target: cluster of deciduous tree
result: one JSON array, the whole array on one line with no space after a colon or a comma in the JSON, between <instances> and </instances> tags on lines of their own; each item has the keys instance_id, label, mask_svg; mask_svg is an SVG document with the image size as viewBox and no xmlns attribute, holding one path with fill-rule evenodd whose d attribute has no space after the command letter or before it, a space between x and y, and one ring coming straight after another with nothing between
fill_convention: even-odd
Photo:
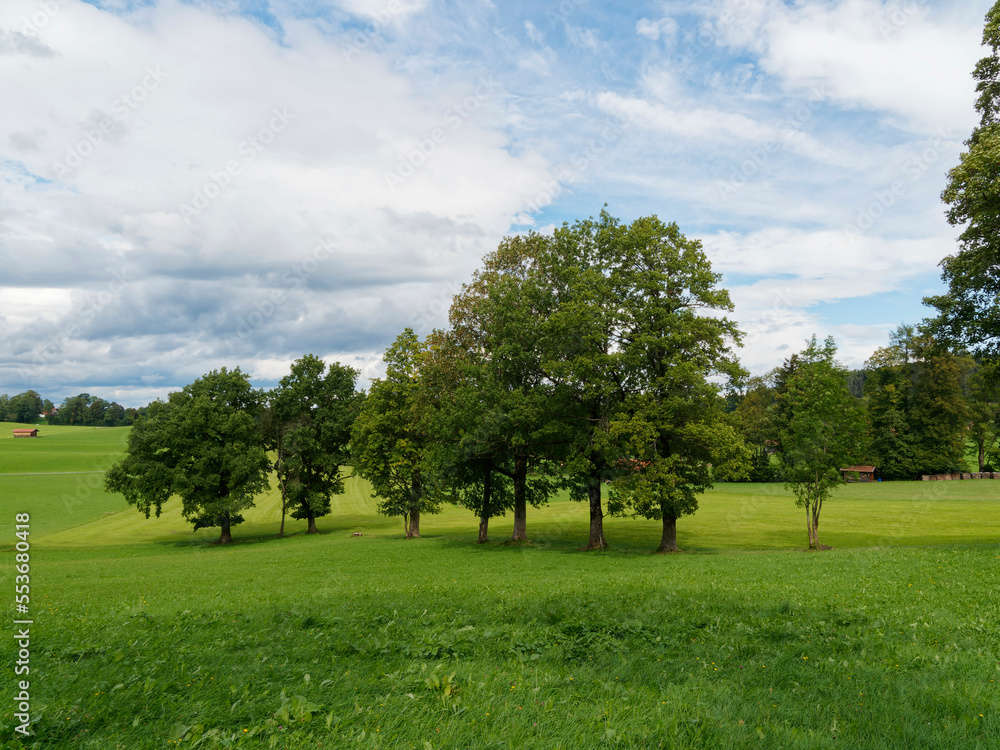
<instances>
[{"instance_id":1,"label":"cluster of deciduous tree","mask_svg":"<svg viewBox=\"0 0 1000 750\"><path fill-rule=\"evenodd\" d=\"M66 398L60 406L55 407L49 399L43 399L35 390L29 390L23 393L11 397L6 394L0 395L0 421L34 424L44 417L49 424L60 425L105 426L130 426L143 409L126 408L115 402L109 402L86 393Z\"/></svg>"},{"instance_id":2,"label":"cluster of deciduous tree","mask_svg":"<svg viewBox=\"0 0 1000 750\"><path fill-rule=\"evenodd\" d=\"M607 508L614 514L632 514L662 522L661 552L676 550L676 520L697 510L698 495L712 485L712 464L746 465L744 445L726 414L724 383L743 375L733 351L742 334L724 314L733 308L698 241L686 239L676 226L648 216L626 225L603 212L599 218L562 226L550 236L532 234L507 238L456 296L450 309L450 327L420 340L410 329L401 334L386 354L387 376L374 382L353 430L354 469L371 482L383 512L405 516L408 536L419 535L419 517L451 499L470 509L479 519L479 539L486 542L490 518L513 511L515 542L527 539L526 508L542 504L560 487L590 506L590 532L586 548L605 548L603 486L608 488Z\"/></svg>"},{"instance_id":3,"label":"cluster of deciduous tree","mask_svg":"<svg viewBox=\"0 0 1000 750\"><path fill-rule=\"evenodd\" d=\"M867 365L870 373L865 389L869 417L868 452L885 479L916 479L922 474L934 474L968 470L966 458L970 441L978 447L978 470L982 472L995 442L998 393L995 367L989 362L977 361L969 355L954 353L924 330L902 325L893 336L890 345L875 352Z\"/></svg>"},{"instance_id":4,"label":"cluster of deciduous tree","mask_svg":"<svg viewBox=\"0 0 1000 750\"><path fill-rule=\"evenodd\" d=\"M66 398L61 405L54 409L50 408L46 411L48 424L58 425L102 426L111 427L132 425L138 416L144 412L147 407L133 408L126 408L116 402L110 402L86 393Z\"/></svg>"},{"instance_id":5,"label":"cluster of deciduous tree","mask_svg":"<svg viewBox=\"0 0 1000 750\"><path fill-rule=\"evenodd\" d=\"M560 487L590 504L590 548L604 548L602 484L609 483L609 509L662 521L662 551L676 550L676 520L697 508L697 496L711 485L711 464L746 462L742 442L726 415L721 383L743 374L732 351L741 334L723 314L733 306L697 242L686 239L675 226L648 216L626 226L606 214L542 235L506 238L452 302L449 328L422 339L406 329L386 352L386 377L374 381L366 398L355 392L356 371L309 356L301 359L271 394L255 391L240 370L212 372L151 407L133 428L125 458L108 472L105 484L148 515L175 493L182 498L184 515L197 527L220 526L222 542L275 470L285 506L315 529L315 519L329 512L331 495L343 491L342 467L348 464L371 484L382 513L403 516L407 536L418 536L420 516L447 501L459 502L479 516L481 542L487 539L489 519L512 510L515 540L526 540L526 508L544 503Z\"/></svg>"},{"instance_id":6,"label":"cluster of deciduous tree","mask_svg":"<svg viewBox=\"0 0 1000 750\"><path fill-rule=\"evenodd\" d=\"M912 480L928 474L968 471L967 456L972 446L978 454L978 471L989 470L988 462L998 460L1000 385L995 364L954 350L930 334L928 326L917 327L903 325L891 337L890 345L875 351L862 371L841 372L849 391L856 391L862 430L856 436L857 446L852 452L857 462L876 466L880 478L890 480ZM733 398L735 423L754 454L748 481L766 482L784 478L781 461L772 461L769 454L782 453L782 433L788 422L786 393L789 378L801 366L800 355L795 355L767 375L748 379Z\"/></svg>"},{"instance_id":7,"label":"cluster of deciduous tree","mask_svg":"<svg viewBox=\"0 0 1000 750\"><path fill-rule=\"evenodd\" d=\"M38 422L42 415L52 411L52 403L33 390L29 390L12 397L6 394L0 395L0 421L34 424Z\"/></svg>"},{"instance_id":8,"label":"cluster of deciduous tree","mask_svg":"<svg viewBox=\"0 0 1000 750\"><path fill-rule=\"evenodd\" d=\"M479 542L487 542L490 519L513 512L513 541L527 540L527 508L541 506L560 488L590 508L589 550L605 548L604 510L661 521L660 552L676 551L677 520L697 510L699 497L717 477L739 478L763 471L759 448L777 444L784 472L809 520L810 544L816 546L819 508L840 477L838 467L854 458L862 419L830 339L821 346L814 340L776 375L772 404L765 399L766 382L733 399L731 384L748 381L733 352L742 335L726 314L733 306L697 241L687 239L676 226L648 216L626 225L606 214L542 234L506 238L452 301L448 327L422 339L407 328L385 352L386 377L374 380L366 396L356 391L356 370L309 355L297 361L272 392L254 390L241 370L212 372L151 406L133 428L124 459L106 473L106 486L148 515L176 494L194 528L220 526L223 543L274 472L282 494L282 531L286 509L316 532L316 519L330 513L332 496L343 491L345 466L369 481L382 513L402 517L407 537L419 536L421 514L436 512L444 502L460 503L479 518Z\"/></svg>"},{"instance_id":9,"label":"cluster of deciduous tree","mask_svg":"<svg viewBox=\"0 0 1000 750\"><path fill-rule=\"evenodd\" d=\"M105 473L105 487L122 495L148 517L152 511L159 517L164 503L174 494L181 498L183 516L197 528L220 527L220 543L232 542L231 527L244 521L242 512L253 506L255 496L269 487L269 476L273 471L281 491L282 518L280 534L284 533L285 515L307 520L309 533L317 532L316 519L330 513L332 495L343 492L343 468L348 462L347 449L351 427L362 396L355 390L357 371L337 363L327 366L321 359L310 354L295 362L277 388L267 392L252 387L246 374L237 369L213 371L162 401L155 401L131 429L124 458Z\"/></svg>"}]
</instances>

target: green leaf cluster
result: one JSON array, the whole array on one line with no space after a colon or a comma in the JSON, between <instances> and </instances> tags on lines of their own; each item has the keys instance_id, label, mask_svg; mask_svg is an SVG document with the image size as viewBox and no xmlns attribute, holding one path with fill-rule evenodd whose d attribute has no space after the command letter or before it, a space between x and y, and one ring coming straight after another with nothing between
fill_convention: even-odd
<instances>
[{"instance_id":1,"label":"green leaf cluster","mask_svg":"<svg viewBox=\"0 0 1000 750\"><path fill-rule=\"evenodd\" d=\"M949 287L946 294L925 298L925 303L938 309L938 316L930 322L935 334L968 348L974 353L996 358L1000 353L1000 211L1000 56L1000 1L987 12L982 44L990 49L990 54L980 60L973 72L979 95L975 106L982 119L966 142L967 150L961 155L959 164L950 171L942 199L949 206L947 217L951 225L964 227L959 239L959 251L942 260L942 277Z\"/></svg>"},{"instance_id":2,"label":"green leaf cluster","mask_svg":"<svg viewBox=\"0 0 1000 750\"><path fill-rule=\"evenodd\" d=\"M241 511L253 506L254 495L268 488L268 463L256 418L263 398L238 368L229 372L224 368L203 376L181 390L170 394L166 402L158 401L150 405L148 413L137 421L130 432L125 456L104 475L107 491L119 493L148 517L153 511L158 517L164 503L175 493L181 498L183 515L196 528L221 526L220 542L231 542L230 527L243 521Z\"/></svg>"}]
</instances>

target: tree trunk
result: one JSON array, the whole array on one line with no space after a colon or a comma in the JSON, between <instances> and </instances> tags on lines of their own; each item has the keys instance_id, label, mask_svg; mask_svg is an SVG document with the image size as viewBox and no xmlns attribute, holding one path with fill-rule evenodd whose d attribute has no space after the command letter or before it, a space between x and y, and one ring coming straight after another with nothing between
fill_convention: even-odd
<instances>
[{"instance_id":1,"label":"tree trunk","mask_svg":"<svg viewBox=\"0 0 1000 750\"><path fill-rule=\"evenodd\" d=\"M484 470L484 486L480 517L478 543L481 544L488 542L488 527L491 514L491 491L492 469L489 462Z\"/></svg>"},{"instance_id":2,"label":"tree trunk","mask_svg":"<svg viewBox=\"0 0 1000 750\"><path fill-rule=\"evenodd\" d=\"M985 459L985 441L979 439L978 444L978 457L979 473L982 473L984 471Z\"/></svg>"},{"instance_id":3,"label":"tree trunk","mask_svg":"<svg viewBox=\"0 0 1000 750\"><path fill-rule=\"evenodd\" d=\"M590 511L590 527L589 540L585 550L604 549L608 546L604 536L603 527L603 516L600 475L596 472L591 477L588 492Z\"/></svg>"},{"instance_id":4,"label":"tree trunk","mask_svg":"<svg viewBox=\"0 0 1000 750\"><path fill-rule=\"evenodd\" d=\"M527 457L519 454L515 459L514 475L513 479L514 489L514 525L512 537L512 541L517 542L526 541L526 492L527 470Z\"/></svg>"},{"instance_id":5,"label":"tree trunk","mask_svg":"<svg viewBox=\"0 0 1000 750\"><path fill-rule=\"evenodd\" d=\"M413 472L411 479L410 502L409 512L404 519L404 523L406 523L406 538L420 538L419 528L420 520L420 501L422 493L422 489L420 476L418 472Z\"/></svg>"},{"instance_id":6,"label":"tree trunk","mask_svg":"<svg viewBox=\"0 0 1000 750\"><path fill-rule=\"evenodd\" d=\"M809 505L807 503L805 507L806 513L808 542L810 549L815 549L816 546L814 538L814 533Z\"/></svg>"},{"instance_id":7,"label":"tree trunk","mask_svg":"<svg viewBox=\"0 0 1000 750\"><path fill-rule=\"evenodd\" d=\"M316 526L315 516L314 518L311 514L308 518L308 527L307 534L319 534L318 529Z\"/></svg>"},{"instance_id":8,"label":"tree trunk","mask_svg":"<svg viewBox=\"0 0 1000 750\"><path fill-rule=\"evenodd\" d=\"M676 540L676 518L664 516L662 520L663 527L663 531L660 545L656 551L657 554L673 553L678 551Z\"/></svg>"},{"instance_id":9,"label":"tree trunk","mask_svg":"<svg viewBox=\"0 0 1000 750\"><path fill-rule=\"evenodd\" d=\"M222 515L220 522L221 532L220 537L217 543L222 544L232 543L233 541L230 528L230 519L228 513Z\"/></svg>"},{"instance_id":10,"label":"tree trunk","mask_svg":"<svg viewBox=\"0 0 1000 750\"><path fill-rule=\"evenodd\" d=\"M489 517L484 515L480 516L479 528L478 543L481 544L488 542L488 535Z\"/></svg>"},{"instance_id":11,"label":"tree trunk","mask_svg":"<svg viewBox=\"0 0 1000 750\"><path fill-rule=\"evenodd\" d=\"M420 512L419 505L411 507L409 515L409 524L407 534L407 538L419 538L420 536L419 528L420 520Z\"/></svg>"},{"instance_id":12,"label":"tree trunk","mask_svg":"<svg viewBox=\"0 0 1000 750\"><path fill-rule=\"evenodd\" d=\"M282 462L281 450L279 446L276 467L276 472L279 483L281 495L281 520L278 538L284 537L284 529L287 507L286 487L281 474Z\"/></svg>"}]
</instances>

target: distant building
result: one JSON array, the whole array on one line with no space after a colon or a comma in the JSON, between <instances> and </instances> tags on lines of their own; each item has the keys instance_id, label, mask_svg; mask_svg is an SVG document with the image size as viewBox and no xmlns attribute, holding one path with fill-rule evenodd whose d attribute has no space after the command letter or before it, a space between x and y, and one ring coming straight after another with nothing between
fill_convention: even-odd
<instances>
[{"instance_id":1,"label":"distant building","mask_svg":"<svg viewBox=\"0 0 1000 750\"><path fill-rule=\"evenodd\" d=\"M851 466L845 468L839 469L843 475L846 482L875 482L874 474L876 469L874 466Z\"/></svg>"},{"instance_id":2,"label":"distant building","mask_svg":"<svg viewBox=\"0 0 1000 750\"><path fill-rule=\"evenodd\" d=\"M35 428L18 428L13 430L13 434L15 438L20 437L29 437L34 438L38 436L38 430Z\"/></svg>"}]
</instances>

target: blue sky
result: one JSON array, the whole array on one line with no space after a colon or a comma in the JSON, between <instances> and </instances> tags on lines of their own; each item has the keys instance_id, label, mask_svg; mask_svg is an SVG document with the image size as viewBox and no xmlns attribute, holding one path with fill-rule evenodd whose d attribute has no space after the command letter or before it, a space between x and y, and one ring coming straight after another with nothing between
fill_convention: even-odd
<instances>
[{"instance_id":1,"label":"blue sky","mask_svg":"<svg viewBox=\"0 0 1000 750\"><path fill-rule=\"evenodd\" d=\"M34 389L55 400L84 391L134 406L164 395L213 368L239 365L262 385L272 384L305 352L355 365L366 379L381 374L381 353L405 325L424 333L445 324L449 298L505 234L549 228L607 210L626 221L653 213L701 241L737 305L734 316L748 334L741 357L750 371L763 373L803 346L811 334L836 336L844 364L860 366L897 325L927 315L919 300L941 289L937 263L956 246L938 197L974 123L972 69L979 56L986 1L956 4L925 0L717 0L620 4L571 0L549 3L436 2L432 0L5 0L0 9L0 340L0 393Z\"/></svg>"}]
</instances>

